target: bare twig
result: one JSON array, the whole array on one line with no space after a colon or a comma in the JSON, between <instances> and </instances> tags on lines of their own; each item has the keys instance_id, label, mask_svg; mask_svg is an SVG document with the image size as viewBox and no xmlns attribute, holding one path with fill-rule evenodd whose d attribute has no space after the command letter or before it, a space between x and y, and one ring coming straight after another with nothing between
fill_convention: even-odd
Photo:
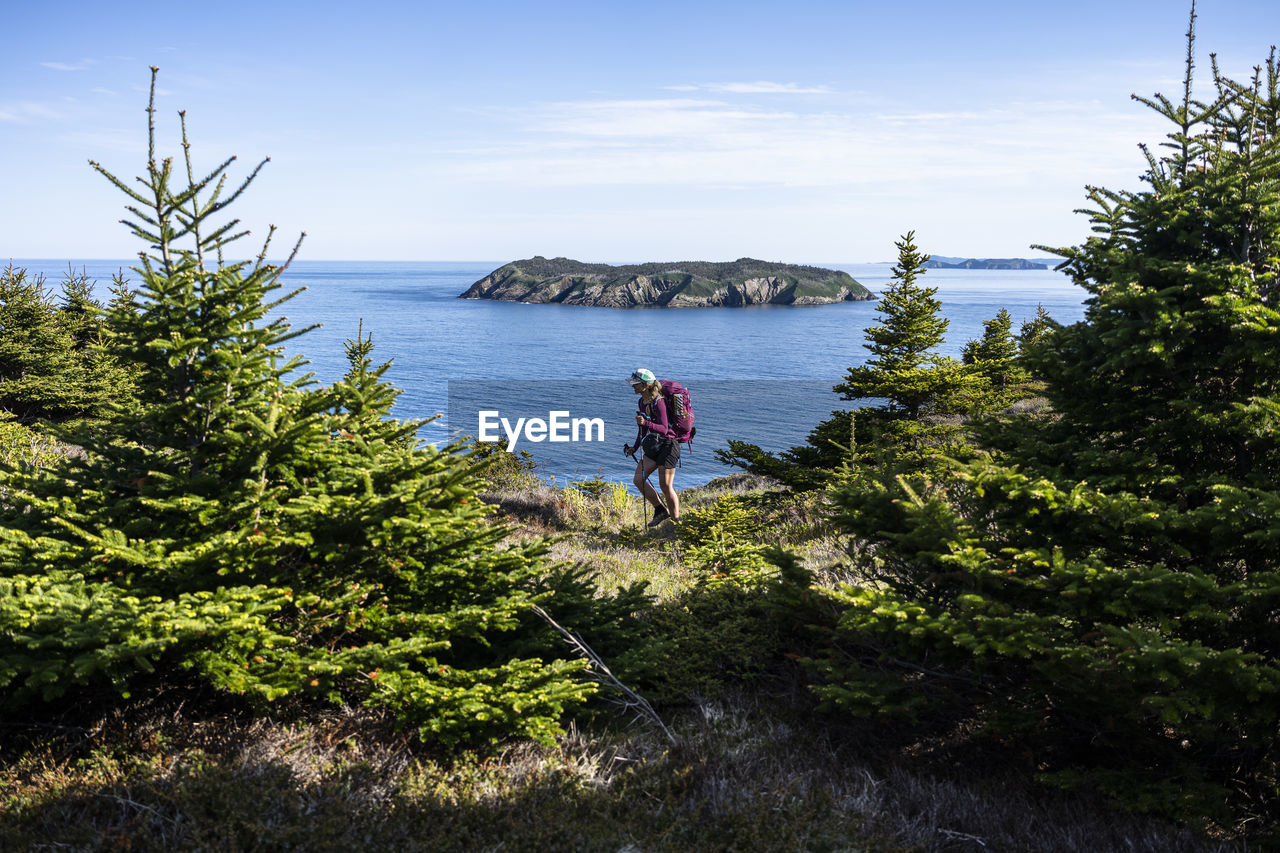
<instances>
[{"instance_id":1,"label":"bare twig","mask_svg":"<svg viewBox=\"0 0 1280 853\"><path fill-rule=\"evenodd\" d=\"M983 848L987 847L986 843L983 839L973 835L945 829L939 827L935 832L949 839L972 842Z\"/></svg>"},{"instance_id":2,"label":"bare twig","mask_svg":"<svg viewBox=\"0 0 1280 853\"><path fill-rule=\"evenodd\" d=\"M101 793L94 795L100 798L115 801L124 809L132 808L140 812L146 812L151 814L160 820L168 823L177 826L178 820L163 814L156 809L148 805L137 802L127 796L121 796L109 793Z\"/></svg>"},{"instance_id":3,"label":"bare twig","mask_svg":"<svg viewBox=\"0 0 1280 853\"><path fill-rule=\"evenodd\" d=\"M622 696L620 703L624 709L634 709L639 717L646 719L658 727L674 745L677 740L648 701L625 685L616 677L598 654L586 644L579 635L566 629L538 605L533 605L532 610L549 625L563 636L573 650L587 661L591 670L615 688Z\"/></svg>"}]
</instances>

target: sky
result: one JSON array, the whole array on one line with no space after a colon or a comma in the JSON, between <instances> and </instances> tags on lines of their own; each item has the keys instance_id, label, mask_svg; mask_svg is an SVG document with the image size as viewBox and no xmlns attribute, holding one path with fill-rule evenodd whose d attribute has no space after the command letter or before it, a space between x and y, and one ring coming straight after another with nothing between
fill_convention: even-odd
<instances>
[{"instance_id":1,"label":"sky","mask_svg":"<svg viewBox=\"0 0 1280 853\"><path fill-rule=\"evenodd\" d=\"M234 154L233 176L243 176L265 155L272 159L233 210L258 241L274 223L281 246L306 231L301 258L315 260L506 260L540 255L600 262L760 259L800 263L892 260L895 240L910 229L925 252L970 257L1038 257L1031 245L1069 246L1087 237L1083 187L1137 188L1143 162L1137 143L1159 143L1169 127L1129 95L1180 94L1189 3L1171 0L1074 0L1070 2L750 2L495 2L121 3L2 0L0 15L0 257L7 258L129 258L141 248L123 225L125 196L87 166L91 158L127 181L146 168L148 67L158 66L157 154L181 160L177 112L185 109L196 170L203 173ZM1229 76L1246 77L1280 38L1280 4L1272 0L1200 0L1196 28L1200 92L1208 94L1210 51Z\"/></svg>"}]
</instances>

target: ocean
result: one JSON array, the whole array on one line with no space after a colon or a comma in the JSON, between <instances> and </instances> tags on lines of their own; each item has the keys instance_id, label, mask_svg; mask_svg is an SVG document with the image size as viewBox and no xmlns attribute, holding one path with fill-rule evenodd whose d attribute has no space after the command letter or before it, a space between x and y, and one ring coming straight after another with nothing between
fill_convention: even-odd
<instances>
[{"instance_id":1,"label":"ocean","mask_svg":"<svg viewBox=\"0 0 1280 853\"><path fill-rule=\"evenodd\" d=\"M700 484L736 470L716 461L714 453L735 438L775 451L802 443L809 430L836 409L852 406L831 390L849 368L867 360L863 331L878 319L875 301L818 306L687 309L617 309L457 299L457 295L503 262L436 262L296 261L285 276L286 287L306 289L277 309L295 326L322 325L290 342L290 352L305 356L316 381L326 385L346 372L344 345L361 328L373 337L375 361L393 361L386 378L403 391L393 413L400 418L436 418L419 431L424 442L442 444L461 433L493 438L524 421L515 447L532 453L544 475L561 483L594 476L629 482L634 465L620 450L635 437L634 396L626 379L638 366L683 383L691 392L699 432L676 477L678 488ZM967 341L982 336L982 324L1004 307L1012 315L1015 330L1042 305L1057 322L1072 323L1082 318L1085 292L1055 271L930 270L921 281L936 288L950 326L941 353L958 356ZM891 278L890 264L818 264L846 271L876 294ZM70 264L98 282L102 294L117 270L136 280L128 261L78 260ZM54 287L69 267L67 261L15 260L14 265L45 274ZM537 442L538 432L532 419L544 422L546 437Z\"/></svg>"}]
</instances>

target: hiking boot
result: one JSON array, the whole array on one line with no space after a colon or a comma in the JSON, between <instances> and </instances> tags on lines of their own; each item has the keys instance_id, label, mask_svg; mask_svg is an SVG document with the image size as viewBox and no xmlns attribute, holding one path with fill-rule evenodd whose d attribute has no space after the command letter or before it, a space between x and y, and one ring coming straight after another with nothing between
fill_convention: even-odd
<instances>
[{"instance_id":1,"label":"hiking boot","mask_svg":"<svg viewBox=\"0 0 1280 853\"><path fill-rule=\"evenodd\" d=\"M661 508L656 511L653 519L648 523L648 527L656 527L665 521L670 517L668 512L665 508Z\"/></svg>"}]
</instances>

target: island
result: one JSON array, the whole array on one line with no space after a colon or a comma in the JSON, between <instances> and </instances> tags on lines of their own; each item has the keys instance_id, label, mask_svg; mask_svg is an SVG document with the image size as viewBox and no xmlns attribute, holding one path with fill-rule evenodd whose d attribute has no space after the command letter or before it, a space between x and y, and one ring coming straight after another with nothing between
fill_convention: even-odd
<instances>
[{"instance_id":1,"label":"island","mask_svg":"<svg viewBox=\"0 0 1280 853\"><path fill-rule=\"evenodd\" d=\"M473 284L459 298L612 307L733 307L759 305L815 305L872 299L872 293L845 272L810 266L768 262L749 258L728 262L695 262L651 263L619 266L585 263L561 257L550 259L538 256L505 264Z\"/></svg>"},{"instance_id":2,"label":"island","mask_svg":"<svg viewBox=\"0 0 1280 853\"><path fill-rule=\"evenodd\" d=\"M933 256L924 266L930 269L966 269L989 270L1046 270L1050 267L1045 263L1040 261L1018 258L1000 258L994 259L956 258L941 256Z\"/></svg>"}]
</instances>

